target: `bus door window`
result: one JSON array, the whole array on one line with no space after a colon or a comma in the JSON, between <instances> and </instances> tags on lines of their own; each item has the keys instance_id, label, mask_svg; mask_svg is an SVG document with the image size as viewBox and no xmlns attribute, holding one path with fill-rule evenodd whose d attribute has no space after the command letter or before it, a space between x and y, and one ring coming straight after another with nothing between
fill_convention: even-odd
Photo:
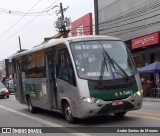
<instances>
[{"instance_id":1,"label":"bus door window","mask_svg":"<svg viewBox=\"0 0 160 136\"><path fill-rule=\"evenodd\" d=\"M50 75L50 80L54 80L54 64L51 59L49 62Z\"/></svg>"},{"instance_id":2,"label":"bus door window","mask_svg":"<svg viewBox=\"0 0 160 136\"><path fill-rule=\"evenodd\" d=\"M55 71L54 66L55 62L54 61L54 56L55 58L54 54L48 54L48 65L50 74L49 75L50 80L53 80L51 81L55 80Z\"/></svg>"},{"instance_id":3,"label":"bus door window","mask_svg":"<svg viewBox=\"0 0 160 136\"><path fill-rule=\"evenodd\" d=\"M57 77L63 79L73 85L75 85L75 78L72 64L68 51L65 49L63 49L59 51L58 56L58 60L57 71L56 69L57 73Z\"/></svg>"}]
</instances>

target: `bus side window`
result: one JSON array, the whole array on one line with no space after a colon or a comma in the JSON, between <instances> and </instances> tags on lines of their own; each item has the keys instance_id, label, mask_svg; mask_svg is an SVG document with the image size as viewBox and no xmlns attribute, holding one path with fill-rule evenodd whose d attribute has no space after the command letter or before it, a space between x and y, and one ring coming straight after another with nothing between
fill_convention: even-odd
<instances>
[{"instance_id":1,"label":"bus side window","mask_svg":"<svg viewBox=\"0 0 160 136\"><path fill-rule=\"evenodd\" d=\"M57 73L57 77L58 77L65 80L71 84L75 86L76 85L74 71L73 72L73 67L71 61L68 51L65 49L61 50L60 50L58 54L58 60L57 71L56 69Z\"/></svg>"}]
</instances>

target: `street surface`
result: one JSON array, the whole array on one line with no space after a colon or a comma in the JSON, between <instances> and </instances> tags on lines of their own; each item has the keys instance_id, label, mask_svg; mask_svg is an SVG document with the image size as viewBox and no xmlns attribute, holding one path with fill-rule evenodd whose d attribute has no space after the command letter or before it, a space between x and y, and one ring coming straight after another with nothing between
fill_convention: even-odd
<instances>
[{"instance_id":1,"label":"street surface","mask_svg":"<svg viewBox=\"0 0 160 136\"><path fill-rule=\"evenodd\" d=\"M154 129L156 127L160 127L160 102L153 102L145 101L144 100L143 105L141 110L128 112L124 118L118 119L113 115L104 116L100 117L92 118L81 120L76 124L68 124L65 120L63 116L61 114L43 110L39 113L33 114L30 113L27 106L21 104L16 100L14 95L12 94L9 99L0 99L0 127L6 128L13 127L28 127L32 128L39 127L37 128L46 127L55 127L54 131L58 132L62 132L60 133L54 133L55 136L56 135L68 135L78 135L83 136L92 135L96 136L97 134L100 135L106 135L105 131L105 127L107 129L113 129L115 126L118 130L118 128L133 127L138 127L142 128L153 127L150 129ZM107 133L107 135L120 135L124 136L133 135L137 136L141 135L141 136L145 135L149 136L151 135L153 136L160 135L160 131L159 133L114 133L116 134ZM103 128L104 133L101 133L97 131L100 129L95 129L98 127ZM78 128L82 128L80 127L84 127L84 131L80 131L81 133L77 133L77 131L79 132ZM49 135L54 135L50 133L49 133L46 134ZM33 135L37 135L39 134L35 134Z\"/></svg>"}]
</instances>

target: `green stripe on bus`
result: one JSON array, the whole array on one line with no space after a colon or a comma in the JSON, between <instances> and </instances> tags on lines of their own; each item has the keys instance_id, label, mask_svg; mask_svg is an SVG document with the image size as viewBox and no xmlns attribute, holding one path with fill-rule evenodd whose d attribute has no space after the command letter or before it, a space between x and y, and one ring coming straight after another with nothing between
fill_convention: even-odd
<instances>
[{"instance_id":1,"label":"green stripe on bus","mask_svg":"<svg viewBox=\"0 0 160 136\"><path fill-rule=\"evenodd\" d=\"M121 99L126 98L130 96L136 92L138 91L138 89L137 85L133 86L132 86L126 89L127 88L123 89L109 90L90 90L90 97L96 98L104 100L108 100Z\"/></svg>"},{"instance_id":2,"label":"green stripe on bus","mask_svg":"<svg viewBox=\"0 0 160 136\"><path fill-rule=\"evenodd\" d=\"M38 88L37 85L38 84L25 84L24 90L26 94L30 94L31 96L35 97L39 96L39 92L37 88Z\"/></svg>"}]
</instances>

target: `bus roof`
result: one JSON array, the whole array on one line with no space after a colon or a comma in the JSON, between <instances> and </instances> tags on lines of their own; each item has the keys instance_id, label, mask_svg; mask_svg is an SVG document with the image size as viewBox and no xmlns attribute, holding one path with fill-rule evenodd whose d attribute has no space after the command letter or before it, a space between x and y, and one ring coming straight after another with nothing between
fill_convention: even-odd
<instances>
[{"instance_id":1,"label":"bus roof","mask_svg":"<svg viewBox=\"0 0 160 136\"><path fill-rule=\"evenodd\" d=\"M120 40L120 39L115 37L109 36L93 35L90 35L86 36L79 36L66 38L54 39L51 40L46 43L43 43L32 48L22 52L17 53L12 56L12 58L14 58L27 54L38 51L39 50L51 47L51 46L59 44L63 44L63 43L65 44L69 42L69 43L72 42L82 41L93 40Z\"/></svg>"},{"instance_id":2,"label":"bus roof","mask_svg":"<svg viewBox=\"0 0 160 136\"><path fill-rule=\"evenodd\" d=\"M65 38L68 40L74 42L74 41L78 41L91 40L103 39L108 40L120 40L120 39L115 37L109 36L95 35L89 35L87 36L80 36Z\"/></svg>"}]
</instances>

